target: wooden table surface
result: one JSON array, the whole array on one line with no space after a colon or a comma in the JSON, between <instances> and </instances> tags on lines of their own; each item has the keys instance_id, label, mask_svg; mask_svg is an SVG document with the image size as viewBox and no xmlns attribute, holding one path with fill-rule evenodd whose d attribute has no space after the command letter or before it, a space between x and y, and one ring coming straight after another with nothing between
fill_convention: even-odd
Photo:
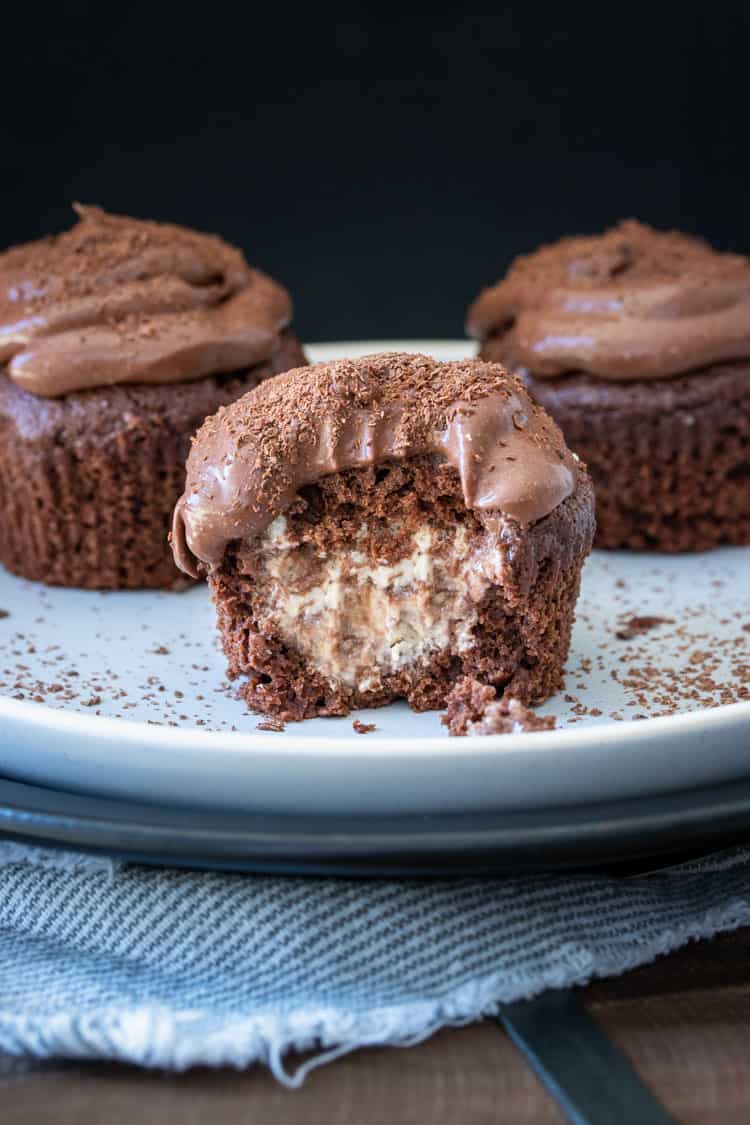
<instances>
[{"instance_id":1,"label":"wooden table surface","mask_svg":"<svg viewBox=\"0 0 750 1125\"><path fill-rule=\"evenodd\" d=\"M207 1122L211 1125L295 1125L340 1125L452 1123L472 1125L494 1122L548 1123L563 1120L556 1106L502 1030L492 1022L461 1029L446 1030L414 1049L364 1049L312 1073L299 1091L286 1090L259 1066L245 1072L196 1070L178 1076L107 1064L29 1063L0 1055L0 1121L5 1125L37 1125L48 1120L60 1125L160 1125ZM750 928L696 945L612 981L596 983L580 992L587 1007L678 1121L729 1125L750 1121Z\"/></svg>"}]
</instances>

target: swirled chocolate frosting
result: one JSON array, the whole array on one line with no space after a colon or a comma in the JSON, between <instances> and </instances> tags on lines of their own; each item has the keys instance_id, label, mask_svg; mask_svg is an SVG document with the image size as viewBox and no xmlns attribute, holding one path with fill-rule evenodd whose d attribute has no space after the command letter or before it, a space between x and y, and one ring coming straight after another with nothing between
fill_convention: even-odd
<instances>
[{"instance_id":1,"label":"swirled chocolate frosting","mask_svg":"<svg viewBox=\"0 0 750 1125\"><path fill-rule=\"evenodd\" d=\"M173 513L172 546L178 566L193 576L220 566L229 542L258 535L291 504L300 489L328 474L426 454L442 456L459 472L466 506L481 513L501 513L526 526L544 517L574 491L580 470L554 422L501 365L479 361L441 363L422 355L382 354L296 369L268 381L208 419L196 435L188 461L186 488Z\"/></svg>"},{"instance_id":2,"label":"swirled chocolate frosting","mask_svg":"<svg viewBox=\"0 0 750 1125\"><path fill-rule=\"evenodd\" d=\"M291 319L290 297L280 285L247 264L241 252L217 238L175 226L110 215L96 207L75 206L80 221L68 232L9 250L0 255L0 363L6 364L7 375L19 386L40 396L55 397L74 391L120 383L171 383L240 370L268 359L277 345L280 331Z\"/></svg>"},{"instance_id":3,"label":"swirled chocolate frosting","mask_svg":"<svg viewBox=\"0 0 750 1125\"><path fill-rule=\"evenodd\" d=\"M468 311L467 331L482 340L494 335L502 340L504 362L537 375L554 377L574 370L613 380L660 379L725 361L750 357L750 257L714 251L706 241L678 232L660 232L636 221L625 221L600 236L567 238L514 261L504 280L480 294Z\"/></svg>"}]
</instances>

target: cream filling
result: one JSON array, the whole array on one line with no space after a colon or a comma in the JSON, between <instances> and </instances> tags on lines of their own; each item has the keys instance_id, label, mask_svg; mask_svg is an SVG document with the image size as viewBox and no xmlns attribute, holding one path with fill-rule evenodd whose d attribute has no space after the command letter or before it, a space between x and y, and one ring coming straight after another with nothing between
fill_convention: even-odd
<instances>
[{"instance_id":1,"label":"cream filling","mask_svg":"<svg viewBox=\"0 0 750 1125\"><path fill-rule=\"evenodd\" d=\"M297 545L288 538L286 520L282 515L272 523L260 540L261 586L266 595L264 614L284 641L301 652L327 681L363 691L377 689L383 675L416 663L424 663L438 651L448 649L459 654L472 648L477 606L490 584L500 584L504 558L498 534L470 538L461 526L451 535L424 524L413 534L410 553L395 564L380 563L358 549L368 530L362 525L351 551L322 553L307 545Z\"/></svg>"}]
</instances>

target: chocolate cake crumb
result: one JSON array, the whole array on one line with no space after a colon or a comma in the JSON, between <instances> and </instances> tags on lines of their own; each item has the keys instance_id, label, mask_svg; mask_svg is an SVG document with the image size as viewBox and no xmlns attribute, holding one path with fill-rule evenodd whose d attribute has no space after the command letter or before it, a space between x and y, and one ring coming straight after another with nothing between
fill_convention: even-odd
<instances>
[{"instance_id":1,"label":"chocolate cake crumb","mask_svg":"<svg viewBox=\"0 0 750 1125\"><path fill-rule=\"evenodd\" d=\"M451 736L505 734L555 729L555 716L541 717L515 697L505 694L498 700L495 688L467 676L457 682L447 699L447 711L440 721L447 726Z\"/></svg>"},{"instance_id":2,"label":"chocolate cake crumb","mask_svg":"<svg viewBox=\"0 0 750 1125\"><path fill-rule=\"evenodd\" d=\"M4 619L9 617L10 615L9 611L8 611L4 609L0 609L0 619Z\"/></svg>"},{"instance_id":3,"label":"chocolate cake crumb","mask_svg":"<svg viewBox=\"0 0 750 1125\"><path fill-rule=\"evenodd\" d=\"M615 634L618 639L625 640L629 640L635 637L646 633L662 624L673 624L675 619L659 616L630 616L620 624Z\"/></svg>"},{"instance_id":4,"label":"chocolate cake crumb","mask_svg":"<svg viewBox=\"0 0 750 1125\"><path fill-rule=\"evenodd\" d=\"M272 716L268 716L256 725L256 730L262 731L279 732L283 732L285 729L285 722Z\"/></svg>"},{"instance_id":5,"label":"chocolate cake crumb","mask_svg":"<svg viewBox=\"0 0 750 1125\"><path fill-rule=\"evenodd\" d=\"M359 720L353 720L352 726L356 733L361 734L365 734L373 732L377 729L375 723L364 723Z\"/></svg>"},{"instance_id":6,"label":"chocolate cake crumb","mask_svg":"<svg viewBox=\"0 0 750 1125\"><path fill-rule=\"evenodd\" d=\"M89 699L81 701L83 706L90 707L99 705L102 701L100 696L94 695L89 698Z\"/></svg>"},{"instance_id":7,"label":"chocolate cake crumb","mask_svg":"<svg viewBox=\"0 0 750 1125\"><path fill-rule=\"evenodd\" d=\"M168 655L170 651L169 648L164 645L159 645L153 650L152 650L154 654L161 655Z\"/></svg>"}]
</instances>

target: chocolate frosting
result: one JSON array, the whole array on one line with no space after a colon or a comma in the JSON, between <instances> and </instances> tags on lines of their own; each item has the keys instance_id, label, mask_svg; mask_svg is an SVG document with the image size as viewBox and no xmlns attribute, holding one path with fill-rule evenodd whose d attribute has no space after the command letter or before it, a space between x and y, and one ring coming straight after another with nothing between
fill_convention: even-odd
<instances>
[{"instance_id":1,"label":"chocolate frosting","mask_svg":"<svg viewBox=\"0 0 750 1125\"><path fill-rule=\"evenodd\" d=\"M268 359L278 344L279 333L292 317L288 293L269 277L248 266L241 252L217 238L175 226L110 215L96 207L75 205L80 221L66 233L8 250L0 256L0 363L7 363L7 374L18 386L37 395L52 397L87 388L126 383L173 383L247 368Z\"/></svg>"},{"instance_id":2,"label":"chocolate frosting","mask_svg":"<svg viewBox=\"0 0 750 1125\"><path fill-rule=\"evenodd\" d=\"M494 334L502 342L504 362L542 377L578 371L613 380L660 379L720 362L750 357L750 258L715 252L705 241L679 232L660 232L631 219L599 236L567 238L515 260L504 280L480 294L468 311L467 332L483 340Z\"/></svg>"},{"instance_id":3,"label":"chocolate frosting","mask_svg":"<svg viewBox=\"0 0 750 1125\"><path fill-rule=\"evenodd\" d=\"M466 506L482 513L503 513L525 526L544 517L574 491L579 469L557 426L502 366L478 360L444 364L422 355L383 354L296 369L274 378L206 420L195 438L188 461L186 490L175 508L171 541L177 565L196 578L200 564L209 571L221 565L227 545L234 539L256 537L291 504L299 489L328 474L426 454L442 456L459 472Z\"/></svg>"}]
</instances>

